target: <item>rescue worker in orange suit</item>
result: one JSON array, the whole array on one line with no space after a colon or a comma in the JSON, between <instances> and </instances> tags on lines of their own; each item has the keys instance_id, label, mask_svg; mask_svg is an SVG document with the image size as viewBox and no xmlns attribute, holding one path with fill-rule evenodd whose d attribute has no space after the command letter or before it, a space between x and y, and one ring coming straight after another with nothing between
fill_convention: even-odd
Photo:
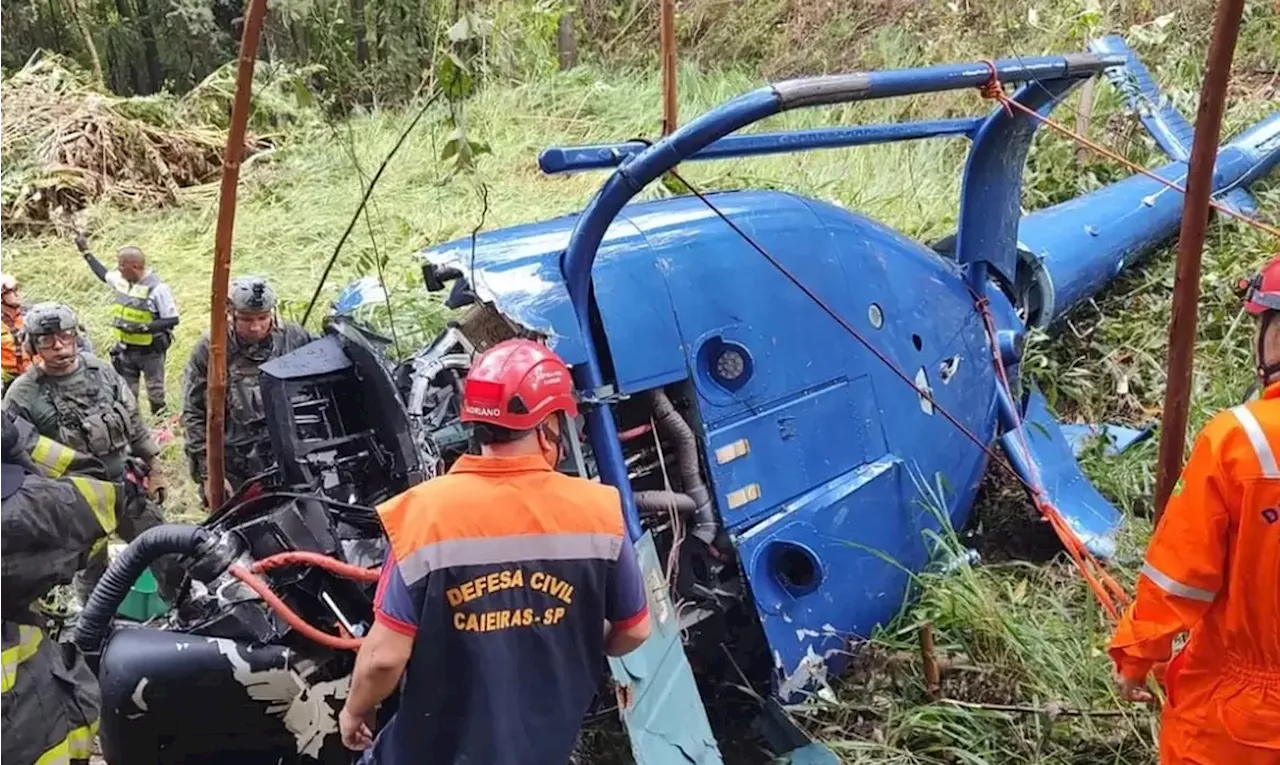
<instances>
[{"instance_id":1,"label":"rescue worker in orange suit","mask_svg":"<svg viewBox=\"0 0 1280 765\"><path fill-rule=\"evenodd\" d=\"M559 473L563 416L577 416L569 369L551 350L531 340L507 340L478 356L463 386L462 421L473 423L481 454L462 456L447 474L414 487L377 508L391 545L375 598L375 621L357 656L351 687L339 720L343 742L351 749L366 750L363 763L484 763L488 765L542 765L567 763L602 674L604 654L621 656L637 648L649 635L648 607L637 556L624 527L619 494L613 487ZM376 708L400 686L399 708L374 738Z\"/></svg>"},{"instance_id":2,"label":"rescue worker in orange suit","mask_svg":"<svg viewBox=\"0 0 1280 765\"><path fill-rule=\"evenodd\" d=\"M31 360L22 347L20 335L23 329L24 315L20 290L17 280L11 274L0 274L0 317L2 321L0 328L0 368L4 387L30 367Z\"/></svg>"},{"instance_id":3,"label":"rescue worker in orange suit","mask_svg":"<svg viewBox=\"0 0 1280 765\"><path fill-rule=\"evenodd\" d=\"M1260 318L1256 363L1263 392L1260 399L1218 414L1202 430L1147 550L1134 603L1119 624L1109 646L1121 695L1134 702L1151 701L1145 679L1154 665L1170 660L1174 638L1189 631L1187 644L1168 665L1164 680L1167 692L1160 739L1160 760L1163 765L1275 765L1280 762L1280 539L1280 315L1280 260L1277 256L1251 281L1246 298L1246 311Z\"/></svg>"}]
</instances>

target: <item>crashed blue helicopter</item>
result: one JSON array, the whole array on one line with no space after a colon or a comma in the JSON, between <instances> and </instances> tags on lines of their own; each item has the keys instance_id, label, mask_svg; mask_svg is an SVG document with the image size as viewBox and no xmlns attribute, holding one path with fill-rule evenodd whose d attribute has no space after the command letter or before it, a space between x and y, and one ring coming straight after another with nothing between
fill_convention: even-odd
<instances>
[{"instance_id":1,"label":"crashed blue helicopter","mask_svg":"<svg viewBox=\"0 0 1280 765\"><path fill-rule=\"evenodd\" d=\"M461 312L433 342L397 366L385 362L380 339L360 328L355 314L386 295L369 279L350 285L337 299L323 339L263 366L261 387L278 464L273 478L239 492L199 527L176 527L131 545L113 563L76 625L76 642L96 666L103 689L102 744L108 762L347 762L335 725L351 672L350 652L316 647L231 575L299 549L367 567L381 562L386 543L371 506L417 481L443 471L470 446L457 411L462 382L474 352L511 336L542 337L572 366L584 413L567 431L564 470L615 485L645 570L654 636L633 654L609 662L635 759L643 765L725 762L715 730L726 717L718 683L748 681L765 701L758 713L771 749L796 763L835 761L786 722L785 705L818 690L845 666L849 643L896 616L910 596L909 574L931 564L928 532L966 525L995 448L1057 508L1075 534L1099 558L1111 555L1121 515L1086 481L1045 398L1018 378L1027 331L1052 324L1177 232L1183 199L1150 178L1135 176L1068 202L1021 216L1021 174L1038 121L1019 111L998 108L977 117L777 133L734 133L781 111L984 86L995 75L1016 102L1045 115L1078 84L1101 73L1122 89L1171 162L1155 172L1167 180L1185 177L1191 132L1120 38L1108 36L1085 53L788 80L735 97L658 142L547 149L538 160L545 173L614 168L581 214L478 234L422 252L424 282ZM957 233L930 248L856 212L793 194L761 191L720 192L630 203L641 190L684 162L925 139L969 139ZM370 590L325 571L264 573L295 615L330 633L363 634L371 622ZM1280 113L1224 144L1217 158L1215 193L1225 204L1252 211L1248 188L1280 163ZM192 554L190 581L164 623L113 629L111 618L139 574L158 554ZM939 478L938 508L921 495Z\"/></svg>"},{"instance_id":2,"label":"crashed blue helicopter","mask_svg":"<svg viewBox=\"0 0 1280 765\"><path fill-rule=\"evenodd\" d=\"M965 524L990 456L981 446L998 442L1024 480L1037 481L1087 547L1100 558L1111 555L1121 516L1087 481L1042 394L1016 385L1026 330L1048 325L1105 287L1130 265L1177 232L1183 198L1140 175L1022 218L1019 205L1022 167L1037 123L1024 114L1000 110L975 118L736 135L744 127L787 110L981 86L991 75L985 64L958 65L791 80L751 92L709 111L652 146L640 142L544 150L538 161L547 174L616 167L582 214L490 232L426 251L429 285L453 276L455 303L477 300L521 329L545 338L573 367L584 400L590 445L583 472L618 487L650 578L655 637L638 652L612 663L616 681L630 690L625 719L638 763L718 762L716 747L682 643L697 643L697 626L741 598L748 602L768 644L774 695L786 703L841 669L850 636L865 636L900 611L910 575L930 562L925 532L938 526L913 475L946 478L945 514L957 529ZM970 139L957 234L931 249L855 212L788 193L739 191L627 204L643 187L685 162L938 137ZM1148 72L1118 37L1107 37L1083 54L997 62L999 81L1023 84L1011 98L1045 114L1081 81L1103 72L1123 91L1172 161L1157 173L1176 182L1185 179L1192 129L1160 96ZM1216 194L1230 205L1253 210L1246 188L1280 162L1280 115L1273 116L1221 148L1215 178ZM678 484L685 539L673 539L663 494ZM672 545L683 544L677 581L669 591L664 573ZM661 437L669 437L671 471L659 456L649 472L641 450L662 452ZM974 298L985 297L996 328L991 337ZM1011 393L998 383L993 354L1013 382ZM652 420L656 435L628 437Z\"/></svg>"}]
</instances>

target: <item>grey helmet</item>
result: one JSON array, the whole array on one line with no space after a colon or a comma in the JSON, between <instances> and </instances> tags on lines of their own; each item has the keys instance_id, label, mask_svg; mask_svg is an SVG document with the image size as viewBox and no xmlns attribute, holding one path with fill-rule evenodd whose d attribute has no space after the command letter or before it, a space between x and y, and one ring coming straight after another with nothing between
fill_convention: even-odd
<instances>
[{"instance_id":1,"label":"grey helmet","mask_svg":"<svg viewBox=\"0 0 1280 765\"><path fill-rule=\"evenodd\" d=\"M29 353L34 354L36 341L39 337L61 331L69 330L78 331L79 327L78 317L72 308L65 304L53 302L41 302L31 307L25 316L23 329L24 343Z\"/></svg>"},{"instance_id":2,"label":"grey helmet","mask_svg":"<svg viewBox=\"0 0 1280 765\"><path fill-rule=\"evenodd\" d=\"M228 297L229 308L234 311L246 311L258 313L273 311L276 305L276 295L264 278L257 276L247 276L234 279L230 286Z\"/></svg>"}]
</instances>

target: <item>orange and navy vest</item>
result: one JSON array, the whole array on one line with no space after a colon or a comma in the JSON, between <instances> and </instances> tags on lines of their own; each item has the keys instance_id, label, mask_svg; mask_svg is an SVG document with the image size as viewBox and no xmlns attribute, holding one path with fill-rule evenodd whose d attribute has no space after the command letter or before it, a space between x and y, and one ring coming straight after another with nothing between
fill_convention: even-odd
<instances>
[{"instance_id":1,"label":"orange and navy vest","mask_svg":"<svg viewBox=\"0 0 1280 765\"><path fill-rule=\"evenodd\" d=\"M568 762L583 719L603 677L604 621L624 622L647 607L631 543L626 541L618 492L611 487L553 472L540 456L500 457L463 456L448 474L416 486L377 508L392 547L376 597L377 619L385 626L416 637L404 679L398 711L377 736L370 760L385 765L412 763L495 765L541 765Z\"/></svg>"}]
</instances>

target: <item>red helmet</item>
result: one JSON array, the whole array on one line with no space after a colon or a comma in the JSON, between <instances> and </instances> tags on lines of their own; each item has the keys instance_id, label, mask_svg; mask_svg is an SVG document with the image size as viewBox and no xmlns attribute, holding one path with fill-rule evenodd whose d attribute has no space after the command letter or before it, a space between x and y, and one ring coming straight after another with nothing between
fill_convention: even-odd
<instances>
[{"instance_id":1,"label":"red helmet","mask_svg":"<svg viewBox=\"0 0 1280 765\"><path fill-rule=\"evenodd\" d=\"M525 339L513 339L501 342L477 356L465 380L461 416L462 422L483 422L516 431L532 430L553 413L564 411L570 416L578 415L570 373L566 365L552 350L537 342Z\"/></svg>"},{"instance_id":2,"label":"red helmet","mask_svg":"<svg viewBox=\"0 0 1280 765\"><path fill-rule=\"evenodd\" d=\"M1251 314L1258 315L1268 311L1280 311L1280 254L1268 262L1263 268L1247 285L1245 308Z\"/></svg>"}]
</instances>

